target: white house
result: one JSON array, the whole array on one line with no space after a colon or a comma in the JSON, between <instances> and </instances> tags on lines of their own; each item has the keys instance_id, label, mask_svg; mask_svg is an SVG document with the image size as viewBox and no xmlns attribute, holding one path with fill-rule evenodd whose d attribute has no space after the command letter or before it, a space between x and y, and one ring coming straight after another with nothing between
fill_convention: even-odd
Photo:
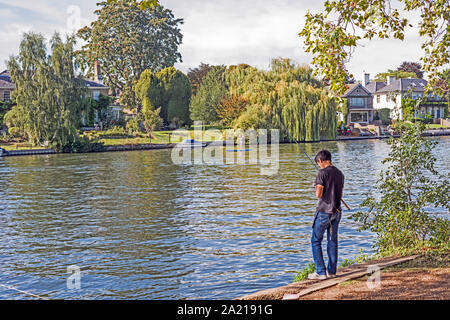
<instances>
[{"instance_id":1,"label":"white house","mask_svg":"<svg viewBox=\"0 0 450 320\"><path fill-rule=\"evenodd\" d=\"M387 83L381 82L368 82L369 74L365 74L364 79L364 84L366 88L373 95L373 108L376 110L387 108L391 110L391 118L396 119L403 120L402 104L402 100L406 95L410 94L413 99L422 98L424 95L425 88L429 82L423 79L412 78L402 79L397 79L394 77L388 77ZM416 117L427 115L437 119L443 117L446 104L445 100L438 96L439 95L428 94L425 100L421 103L416 111Z\"/></svg>"}]
</instances>

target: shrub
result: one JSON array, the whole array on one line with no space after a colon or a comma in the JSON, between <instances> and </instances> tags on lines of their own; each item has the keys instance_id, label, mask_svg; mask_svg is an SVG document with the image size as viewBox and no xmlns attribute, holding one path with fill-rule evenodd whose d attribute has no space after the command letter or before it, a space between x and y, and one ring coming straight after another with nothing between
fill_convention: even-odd
<instances>
[{"instance_id":1,"label":"shrub","mask_svg":"<svg viewBox=\"0 0 450 320\"><path fill-rule=\"evenodd\" d=\"M349 266L363 263L371 259L371 257L367 254L363 254L363 250L361 249L360 248L360 253L350 259L344 259L344 260L339 267L339 268L343 268Z\"/></svg>"},{"instance_id":2,"label":"shrub","mask_svg":"<svg viewBox=\"0 0 450 320\"><path fill-rule=\"evenodd\" d=\"M104 151L104 144L96 141L91 141L88 137L80 136L62 146L60 145L54 145L53 147L56 151L66 153L78 153L99 152Z\"/></svg>"},{"instance_id":3,"label":"shrub","mask_svg":"<svg viewBox=\"0 0 450 320\"><path fill-rule=\"evenodd\" d=\"M136 118L132 118L128 120L126 124L126 129L128 133L128 134L132 134L140 132L140 128L138 119Z\"/></svg>"},{"instance_id":4,"label":"shrub","mask_svg":"<svg viewBox=\"0 0 450 320\"><path fill-rule=\"evenodd\" d=\"M430 117L423 117L419 118L413 118L412 122L413 121L418 122L425 124L431 124L433 123L433 119Z\"/></svg>"},{"instance_id":5,"label":"shrub","mask_svg":"<svg viewBox=\"0 0 450 320\"><path fill-rule=\"evenodd\" d=\"M448 241L449 223L428 213L427 208L432 207L450 209L449 197L450 193L450 177L440 176L433 166L436 160L431 153L436 143L421 137L425 127L421 122L408 125L398 124L397 129L401 135L398 139L391 138L388 143L391 147L391 151L386 159L381 163L390 165L386 171L382 171L375 188L379 195L368 194L367 198L363 201L362 206L366 210L361 210L352 215L353 219L362 223L360 230L369 230L376 233L378 249L380 253L406 249L417 248L430 241L437 245L445 245Z\"/></svg>"},{"instance_id":6,"label":"shrub","mask_svg":"<svg viewBox=\"0 0 450 320\"><path fill-rule=\"evenodd\" d=\"M8 129L8 132L11 137L13 137L18 138L23 136L23 132L19 129L21 128L16 127L12 127Z\"/></svg>"},{"instance_id":7,"label":"shrub","mask_svg":"<svg viewBox=\"0 0 450 320\"><path fill-rule=\"evenodd\" d=\"M244 98L240 96L235 95L231 95L220 102L215 108L217 115L222 121L226 126L231 127L234 120L238 118L246 108L248 101Z\"/></svg>"},{"instance_id":8,"label":"shrub","mask_svg":"<svg viewBox=\"0 0 450 320\"><path fill-rule=\"evenodd\" d=\"M307 266L301 271L296 274L293 281L296 282L301 281L307 279L308 275L316 271L316 267L314 262L309 262Z\"/></svg>"},{"instance_id":9,"label":"shrub","mask_svg":"<svg viewBox=\"0 0 450 320\"><path fill-rule=\"evenodd\" d=\"M374 120L381 120L383 125L387 125L391 124L391 120L390 115L391 110L388 108L383 108L375 111Z\"/></svg>"},{"instance_id":10,"label":"shrub","mask_svg":"<svg viewBox=\"0 0 450 320\"><path fill-rule=\"evenodd\" d=\"M101 138L106 138L127 137L131 137L125 130L123 127L119 126L113 126L113 127L109 129L106 131L98 132L96 133L96 137Z\"/></svg>"}]
</instances>

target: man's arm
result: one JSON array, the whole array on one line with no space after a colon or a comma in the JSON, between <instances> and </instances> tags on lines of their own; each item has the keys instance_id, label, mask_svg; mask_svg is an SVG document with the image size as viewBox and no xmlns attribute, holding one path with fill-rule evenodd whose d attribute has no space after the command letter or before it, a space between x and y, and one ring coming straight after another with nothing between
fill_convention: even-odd
<instances>
[{"instance_id":1,"label":"man's arm","mask_svg":"<svg viewBox=\"0 0 450 320\"><path fill-rule=\"evenodd\" d=\"M315 191L317 198L321 198L323 195L324 186L319 184L316 184L315 187Z\"/></svg>"}]
</instances>

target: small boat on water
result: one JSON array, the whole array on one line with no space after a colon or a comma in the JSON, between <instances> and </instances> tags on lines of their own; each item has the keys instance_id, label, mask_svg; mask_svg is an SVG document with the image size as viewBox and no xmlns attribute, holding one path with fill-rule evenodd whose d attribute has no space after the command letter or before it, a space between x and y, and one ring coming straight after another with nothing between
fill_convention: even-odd
<instances>
[{"instance_id":1,"label":"small boat on water","mask_svg":"<svg viewBox=\"0 0 450 320\"><path fill-rule=\"evenodd\" d=\"M176 145L178 146L176 147L189 148L202 148L207 146L207 143L199 141L197 141L193 139L186 139Z\"/></svg>"},{"instance_id":2,"label":"small boat on water","mask_svg":"<svg viewBox=\"0 0 450 320\"><path fill-rule=\"evenodd\" d=\"M228 149L225 151L230 152L248 152L252 150L250 149L229 149L228 151Z\"/></svg>"}]
</instances>

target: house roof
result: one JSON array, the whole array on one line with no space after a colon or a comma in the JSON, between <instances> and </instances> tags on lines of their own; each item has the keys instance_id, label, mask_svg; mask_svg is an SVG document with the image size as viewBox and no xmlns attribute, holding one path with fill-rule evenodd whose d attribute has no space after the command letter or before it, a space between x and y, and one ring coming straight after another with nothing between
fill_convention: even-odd
<instances>
[{"instance_id":1,"label":"house roof","mask_svg":"<svg viewBox=\"0 0 450 320\"><path fill-rule=\"evenodd\" d=\"M364 87L369 91L369 92L373 94L380 90L381 89L386 86L386 83L384 82L379 82L373 81L369 83Z\"/></svg>"},{"instance_id":2,"label":"house roof","mask_svg":"<svg viewBox=\"0 0 450 320\"><path fill-rule=\"evenodd\" d=\"M11 81L10 74L8 70L6 70L0 73L0 88L3 89L14 89L15 87L14 83ZM109 89L109 87L90 79L84 79L84 80L86 87L90 88Z\"/></svg>"},{"instance_id":3,"label":"house roof","mask_svg":"<svg viewBox=\"0 0 450 320\"><path fill-rule=\"evenodd\" d=\"M356 96L371 96L371 93L359 83L354 83L356 84L347 84L347 90L344 94L343 97Z\"/></svg>"},{"instance_id":4,"label":"house roof","mask_svg":"<svg viewBox=\"0 0 450 320\"><path fill-rule=\"evenodd\" d=\"M9 74L2 72L0 75L0 88L3 89L14 89L15 87L15 86L12 82L10 77Z\"/></svg>"},{"instance_id":5,"label":"house roof","mask_svg":"<svg viewBox=\"0 0 450 320\"><path fill-rule=\"evenodd\" d=\"M377 91L377 93L393 92L397 91L398 92L406 92L410 89L411 89L415 92L424 92L424 88L426 87L428 83L426 80L422 79L410 78L406 78L408 79L398 79L389 85L386 86Z\"/></svg>"},{"instance_id":6,"label":"house roof","mask_svg":"<svg viewBox=\"0 0 450 320\"><path fill-rule=\"evenodd\" d=\"M100 88L109 89L109 87L102 84L94 81L95 80L84 79L85 85L90 88Z\"/></svg>"}]
</instances>

